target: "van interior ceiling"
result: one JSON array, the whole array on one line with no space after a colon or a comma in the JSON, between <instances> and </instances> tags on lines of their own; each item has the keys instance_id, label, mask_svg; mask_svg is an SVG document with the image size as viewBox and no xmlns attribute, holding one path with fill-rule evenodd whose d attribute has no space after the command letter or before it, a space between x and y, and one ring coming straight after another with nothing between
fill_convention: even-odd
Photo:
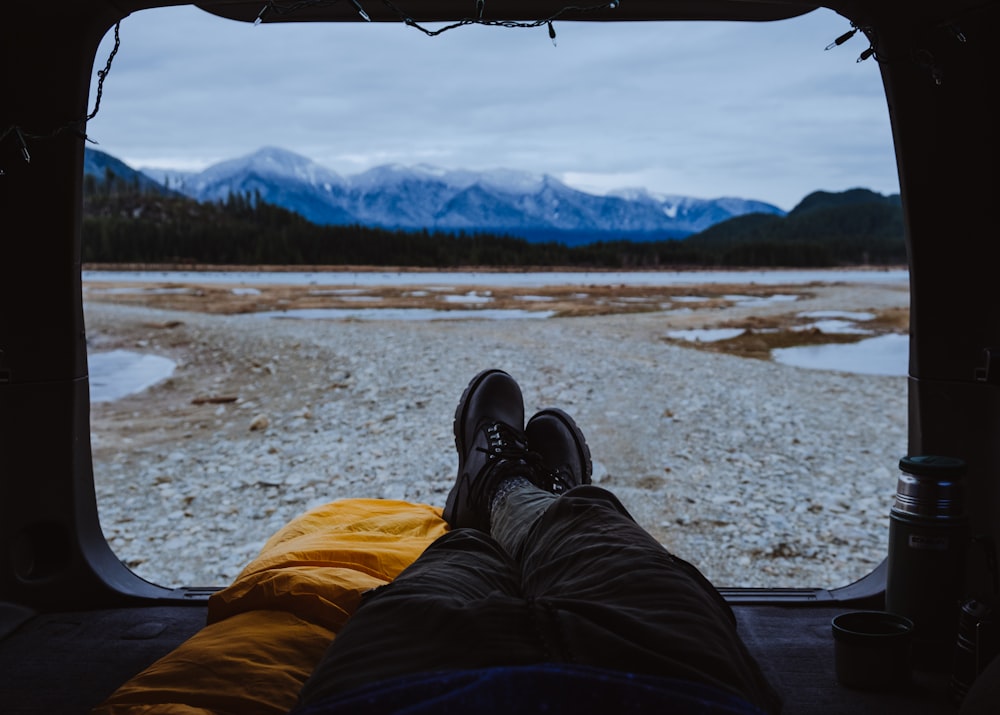
<instances>
[{"instance_id":1,"label":"van interior ceiling","mask_svg":"<svg viewBox=\"0 0 1000 715\"><path fill-rule=\"evenodd\" d=\"M0 297L0 711L9 712L85 713L140 671L193 635L205 624L209 588L165 588L138 578L112 553L99 526L90 449L90 408L82 294L81 233L84 133L97 47L121 18L146 8L190 4L171 0L40 0L5 3L0 33L4 69L0 97ZM1000 155L996 93L1000 83L1000 58L993 45L1000 26L1000 5L991 0L833 0L820 4L775 0L621 0L610 14L567 9L565 20L662 22L692 20L780 21L826 6L868 35L883 79L899 174L910 274L910 349L908 391L908 454L953 456L966 462L965 486L970 532L986 542L1000 538L1000 301L995 248L989 242ZM861 692L836 684L830 619L846 610L885 608L886 562L860 581L837 589L728 589L724 593L735 609L746 642L785 699L785 713L935 713L956 710L947 693L951 666L916 671L909 687L889 692ZM455 22L472 15L474 0L409 0L405 9L416 23ZM495 0L486 6L496 20L550 17L566 4L552 0ZM269 21L361 22L352 2L321 2ZM263 0L204 0L199 9L235 21L253 23L267 6ZM996 577L989 559L969 547L965 593L991 593ZM373 22L400 22L394 4L371 2L364 7ZM996 659L978 682L1000 682Z\"/></svg>"}]
</instances>

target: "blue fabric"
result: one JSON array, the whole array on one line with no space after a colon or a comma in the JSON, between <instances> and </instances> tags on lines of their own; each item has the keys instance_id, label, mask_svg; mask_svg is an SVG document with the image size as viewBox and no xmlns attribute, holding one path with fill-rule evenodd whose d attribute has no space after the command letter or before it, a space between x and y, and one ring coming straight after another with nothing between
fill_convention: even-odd
<instances>
[{"instance_id":1,"label":"blue fabric","mask_svg":"<svg viewBox=\"0 0 1000 715\"><path fill-rule=\"evenodd\" d=\"M390 713L405 715L566 715L634 715L654 713L668 715L762 715L762 711L738 696L708 686L682 680L638 675L601 669L552 663L527 666L505 667L412 675L334 695L293 711L294 715L372 715Z\"/></svg>"}]
</instances>

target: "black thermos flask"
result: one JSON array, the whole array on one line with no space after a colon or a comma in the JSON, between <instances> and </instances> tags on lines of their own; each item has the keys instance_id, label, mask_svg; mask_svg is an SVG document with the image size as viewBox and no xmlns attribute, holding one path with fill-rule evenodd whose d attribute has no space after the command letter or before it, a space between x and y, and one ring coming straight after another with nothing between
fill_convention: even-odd
<instances>
[{"instance_id":1,"label":"black thermos flask","mask_svg":"<svg viewBox=\"0 0 1000 715\"><path fill-rule=\"evenodd\" d=\"M941 671L950 669L957 630L958 613L965 587L965 565L968 543L968 528L964 499L964 475L967 465L960 459L941 456L906 456L900 460L896 497L890 513L888 566L886 589L886 610L909 618L914 624L913 665L919 669Z\"/></svg>"}]
</instances>

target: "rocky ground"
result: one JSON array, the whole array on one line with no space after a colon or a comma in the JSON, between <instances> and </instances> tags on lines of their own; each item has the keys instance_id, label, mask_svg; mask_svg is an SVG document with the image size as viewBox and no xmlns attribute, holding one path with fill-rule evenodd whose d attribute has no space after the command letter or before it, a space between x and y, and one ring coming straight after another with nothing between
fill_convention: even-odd
<instances>
[{"instance_id":1,"label":"rocky ground","mask_svg":"<svg viewBox=\"0 0 1000 715\"><path fill-rule=\"evenodd\" d=\"M90 352L120 348L166 356L178 363L173 375L151 389L91 408L95 475L102 526L115 552L141 576L165 585L226 585L278 527L310 507L344 497L380 497L443 505L456 470L451 425L455 404L469 379L484 367L503 367L521 382L528 412L554 405L573 413L587 436L595 461L595 481L612 488L644 526L673 552L696 563L719 586L837 586L864 575L883 558L898 458L906 451L906 379L784 367L767 359L771 347L859 338L791 328L806 322L799 314L811 310L869 311L877 316L864 325L877 332L906 332L908 295L904 285L839 284L832 282L805 286L706 286L691 288L457 289L469 299L488 297L491 306L555 311L545 319L425 321L280 320L255 314L273 308L356 306L367 298L356 292L278 286L234 291L231 286L135 286L88 284L84 295ZM398 307L441 306L442 290L379 290L367 296L368 303ZM721 326L747 328L734 340L698 345L667 338L669 330ZM732 298L736 294L761 298L755 303Z\"/></svg>"}]
</instances>

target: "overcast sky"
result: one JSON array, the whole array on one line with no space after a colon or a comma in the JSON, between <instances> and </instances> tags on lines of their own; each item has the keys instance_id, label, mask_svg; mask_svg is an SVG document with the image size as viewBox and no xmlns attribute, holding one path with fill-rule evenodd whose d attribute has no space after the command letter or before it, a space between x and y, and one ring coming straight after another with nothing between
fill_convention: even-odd
<instances>
[{"instance_id":1,"label":"overcast sky","mask_svg":"<svg viewBox=\"0 0 1000 715\"><path fill-rule=\"evenodd\" d=\"M432 38L401 24L247 24L220 19L191 7L139 12L122 20L120 50L105 84L100 113L87 127L98 148L136 166L196 169L270 145L290 149L348 176L384 162L475 169L509 168L554 175L572 186L597 193L626 186L703 198L730 196L763 200L788 210L814 190L838 191L860 186L886 194L899 191L887 111L876 61L855 62L867 44L862 34L830 52L823 48L850 27L846 19L825 10L780 23L557 23L555 48L545 28L517 29L468 26ZM103 66L112 43L110 32L95 58L95 71Z\"/></svg>"}]
</instances>

